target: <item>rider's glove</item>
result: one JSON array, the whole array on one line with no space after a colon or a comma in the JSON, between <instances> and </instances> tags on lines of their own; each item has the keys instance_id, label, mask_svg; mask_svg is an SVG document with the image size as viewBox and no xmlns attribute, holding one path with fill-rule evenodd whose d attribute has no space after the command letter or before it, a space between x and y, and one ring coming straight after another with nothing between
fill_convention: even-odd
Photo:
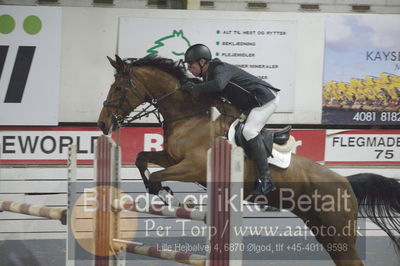
<instances>
[{"instance_id":1,"label":"rider's glove","mask_svg":"<svg viewBox=\"0 0 400 266\"><path fill-rule=\"evenodd\" d=\"M186 92L193 93L195 90L195 84L193 82L189 81L185 83L184 83L181 88L181 90Z\"/></svg>"}]
</instances>

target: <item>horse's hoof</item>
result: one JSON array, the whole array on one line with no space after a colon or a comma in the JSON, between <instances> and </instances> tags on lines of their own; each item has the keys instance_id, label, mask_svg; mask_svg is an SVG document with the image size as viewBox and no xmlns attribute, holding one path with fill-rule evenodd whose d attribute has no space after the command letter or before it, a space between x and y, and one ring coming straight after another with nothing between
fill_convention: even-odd
<instances>
[{"instance_id":1,"label":"horse's hoof","mask_svg":"<svg viewBox=\"0 0 400 266\"><path fill-rule=\"evenodd\" d=\"M183 206L185 207L183 208L191 209L195 209L196 207L196 205L194 201L190 199L188 199L188 200L184 202Z\"/></svg>"},{"instance_id":2,"label":"horse's hoof","mask_svg":"<svg viewBox=\"0 0 400 266\"><path fill-rule=\"evenodd\" d=\"M169 194L174 195L173 191L167 186L165 186L163 187L161 188L169 193Z\"/></svg>"}]
</instances>

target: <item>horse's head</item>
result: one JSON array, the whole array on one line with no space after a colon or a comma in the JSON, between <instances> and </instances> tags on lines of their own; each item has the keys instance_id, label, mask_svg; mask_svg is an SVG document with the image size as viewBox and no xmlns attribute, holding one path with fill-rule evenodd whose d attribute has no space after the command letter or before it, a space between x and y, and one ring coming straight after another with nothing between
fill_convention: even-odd
<instances>
[{"instance_id":1,"label":"horse's head","mask_svg":"<svg viewBox=\"0 0 400 266\"><path fill-rule=\"evenodd\" d=\"M188 80L184 67L180 64L172 60L154 55L149 55L139 59L130 59L123 61L117 56L115 61L108 58L112 66L116 69L115 80L111 87L99 117L98 125L104 134L108 134L112 129L116 129L119 122L133 121L142 114L138 114L133 117L128 116L136 107L145 102L150 103L162 115L164 122L193 116L193 114L206 113L213 103L207 95L193 97L189 94L180 90L181 84ZM154 111L146 111L146 114Z\"/></svg>"},{"instance_id":2,"label":"horse's head","mask_svg":"<svg viewBox=\"0 0 400 266\"><path fill-rule=\"evenodd\" d=\"M124 117L131 113L136 107L146 101L145 95L143 95L132 81L131 72L132 71L130 65L123 61L120 57L117 56L115 61L109 57L107 57L113 67L116 69L115 80L110 89L107 97L103 104L103 106L98 121L98 127L102 130L104 134L108 134L115 126L119 117Z\"/></svg>"}]
</instances>

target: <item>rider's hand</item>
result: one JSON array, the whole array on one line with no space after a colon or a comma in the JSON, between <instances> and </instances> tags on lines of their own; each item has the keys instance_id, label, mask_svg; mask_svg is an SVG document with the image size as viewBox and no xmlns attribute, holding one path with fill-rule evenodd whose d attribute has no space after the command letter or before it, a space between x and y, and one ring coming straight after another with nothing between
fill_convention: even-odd
<instances>
[{"instance_id":1,"label":"rider's hand","mask_svg":"<svg viewBox=\"0 0 400 266\"><path fill-rule=\"evenodd\" d=\"M195 89L195 84L193 82L189 81L185 83L184 83L181 88L181 90L186 92L193 93Z\"/></svg>"}]
</instances>

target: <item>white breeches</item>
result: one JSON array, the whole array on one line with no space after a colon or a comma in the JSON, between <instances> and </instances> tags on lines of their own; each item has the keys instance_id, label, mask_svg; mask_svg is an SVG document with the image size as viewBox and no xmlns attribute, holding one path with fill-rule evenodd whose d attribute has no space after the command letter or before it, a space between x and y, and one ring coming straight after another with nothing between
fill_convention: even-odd
<instances>
[{"instance_id":1,"label":"white breeches","mask_svg":"<svg viewBox=\"0 0 400 266\"><path fill-rule=\"evenodd\" d=\"M271 116L273 114L277 107L279 102L279 94L276 94L276 97L271 101L262 106L253 108L249 114L247 118L247 120L243 129L243 134L244 138L248 141L252 139L258 135Z\"/></svg>"}]
</instances>

